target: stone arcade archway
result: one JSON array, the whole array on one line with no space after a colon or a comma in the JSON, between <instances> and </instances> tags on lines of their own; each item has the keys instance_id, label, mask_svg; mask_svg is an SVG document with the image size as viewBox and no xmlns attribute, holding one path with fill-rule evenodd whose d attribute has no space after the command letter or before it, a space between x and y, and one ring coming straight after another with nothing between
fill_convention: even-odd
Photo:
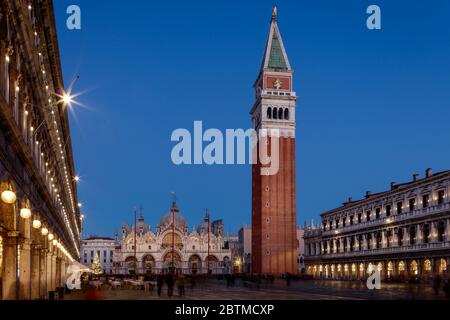
<instances>
[{"instance_id":1,"label":"stone arcade archway","mask_svg":"<svg viewBox=\"0 0 450 320\"><path fill-rule=\"evenodd\" d=\"M359 279L361 280L365 279L365 268L363 263L360 263L359 266Z\"/></svg>"},{"instance_id":2,"label":"stone arcade archway","mask_svg":"<svg viewBox=\"0 0 450 320\"><path fill-rule=\"evenodd\" d=\"M142 269L145 274L150 274L154 272L155 264L155 260L153 256L149 254L150 255L145 255L142 259Z\"/></svg>"},{"instance_id":3,"label":"stone arcade archway","mask_svg":"<svg viewBox=\"0 0 450 320\"><path fill-rule=\"evenodd\" d=\"M200 256L196 254L190 256L188 263L189 271L191 274L197 274L202 268L202 262Z\"/></svg>"},{"instance_id":4,"label":"stone arcade archway","mask_svg":"<svg viewBox=\"0 0 450 320\"><path fill-rule=\"evenodd\" d=\"M398 264L398 277L402 280L404 280L406 276L406 265L404 261L399 261Z\"/></svg>"},{"instance_id":5,"label":"stone arcade archway","mask_svg":"<svg viewBox=\"0 0 450 320\"><path fill-rule=\"evenodd\" d=\"M15 282L19 280L18 275L19 271L16 269L17 263L16 256L19 252L18 247L18 238L13 236L11 237L7 234L6 230L16 230L16 226L18 219L18 215L14 214L17 209L18 211L18 198L14 204L7 204L0 199L0 231L4 231L0 235L2 238L2 267L0 270L0 285L1 289L0 298L8 300L15 300L19 295L18 288ZM0 188L0 195L4 190L8 189L12 191L17 195L18 193L16 188L14 182L3 176Z\"/></svg>"},{"instance_id":6,"label":"stone arcade archway","mask_svg":"<svg viewBox=\"0 0 450 320\"><path fill-rule=\"evenodd\" d=\"M137 270L136 271L137 265L137 259L133 256L128 256L125 260L125 266L124 266L128 274L136 274Z\"/></svg>"},{"instance_id":7,"label":"stone arcade archway","mask_svg":"<svg viewBox=\"0 0 450 320\"><path fill-rule=\"evenodd\" d=\"M432 263L430 259L425 259L423 262L422 271L423 269L422 275L424 278L429 277L432 273Z\"/></svg>"},{"instance_id":8,"label":"stone arcade archway","mask_svg":"<svg viewBox=\"0 0 450 320\"><path fill-rule=\"evenodd\" d=\"M183 242L180 235L176 232L170 232L166 234L165 234L162 240L161 248L164 249L168 248L172 248L172 244L173 245L175 249L182 250L183 246Z\"/></svg>"},{"instance_id":9,"label":"stone arcade archway","mask_svg":"<svg viewBox=\"0 0 450 320\"><path fill-rule=\"evenodd\" d=\"M164 272L175 272L182 267L181 261L182 263L182 261L181 257L179 253L175 251L169 251L164 255L163 260Z\"/></svg>"},{"instance_id":10,"label":"stone arcade archway","mask_svg":"<svg viewBox=\"0 0 450 320\"><path fill-rule=\"evenodd\" d=\"M394 275L394 265L392 261L388 261L387 266L387 273L386 275L388 280L392 280Z\"/></svg>"},{"instance_id":11,"label":"stone arcade archway","mask_svg":"<svg viewBox=\"0 0 450 320\"><path fill-rule=\"evenodd\" d=\"M439 260L438 269L439 273L443 273L447 272L447 264L446 259L442 258L440 259Z\"/></svg>"},{"instance_id":12,"label":"stone arcade archway","mask_svg":"<svg viewBox=\"0 0 450 320\"><path fill-rule=\"evenodd\" d=\"M216 273L218 266L219 268L218 262L219 264L219 261L217 257L213 255L210 255L205 258L205 267L207 272L210 273Z\"/></svg>"}]
</instances>

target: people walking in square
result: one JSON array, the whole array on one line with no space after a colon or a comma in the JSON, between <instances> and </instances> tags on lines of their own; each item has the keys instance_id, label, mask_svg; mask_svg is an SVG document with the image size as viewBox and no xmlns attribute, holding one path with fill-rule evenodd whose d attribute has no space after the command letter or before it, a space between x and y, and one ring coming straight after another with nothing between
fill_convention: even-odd
<instances>
[{"instance_id":1,"label":"people walking in square","mask_svg":"<svg viewBox=\"0 0 450 320\"><path fill-rule=\"evenodd\" d=\"M228 289L230 286L231 288L231 276L230 274L226 274L225 277L227 284Z\"/></svg>"},{"instance_id":2,"label":"people walking in square","mask_svg":"<svg viewBox=\"0 0 450 320\"><path fill-rule=\"evenodd\" d=\"M185 278L183 274L180 274L177 278L176 283L178 288L179 294L180 297L185 295Z\"/></svg>"},{"instance_id":3,"label":"people walking in square","mask_svg":"<svg viewBox=\"0 0 450 320\"><path fill-rule=\"evenodd\" d=\"M161 274L157 276L157 291L159 298L161 295L161 293L164 282L164 276Z\"/></svg>"},{"instance_id":4,"label":"people walking in square","mask_svg":"<svg viewBox=\"0 0 450 320\"><path fill-rule=\"evenodd\" d=\"M438 274L437 273L434 277L433 282L433 288L436 296L439 295L439 292L442 280L441 276Z\"/></svg>"},{"instance_id":5,"label":"people walking in square","mask_svg":"<svg viewBox=\"0 0 450 320\"><path fill-rule=\"evenodd\" d=\"M290 273L288 272L286 275L286 284L288 287L292 284L291 283L292 278Z\"/></svg>"},{"instance_id":6,"label":"people walking in square","mask_svg":"<svg viewBox=\"0 0 450 320\"><path fill-rule=\"evenodd\" d=\"M443 290L445 294L447 299L450 300L450 280L448 279L447 279L443 287Z\"/></svg>"},{"instance_id":7,"label":"people walking in square","mask_svg":"<svg viewBox=\"0 0 450 320\"><path fill-rule=\"evenodd\" d=\"M171 272L167 274L166 279L166 283L168 287L168 296L171 297L173 296L174 282L174 276Z\"/></svg>"}]
</instances>

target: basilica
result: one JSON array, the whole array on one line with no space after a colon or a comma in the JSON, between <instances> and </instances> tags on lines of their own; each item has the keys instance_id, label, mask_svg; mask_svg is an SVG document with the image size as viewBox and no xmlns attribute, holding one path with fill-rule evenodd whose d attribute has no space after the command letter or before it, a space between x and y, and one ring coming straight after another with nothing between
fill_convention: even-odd
<instances>
[{"instance_id":1,"label":"basilica","mask_svg":"<svg viewBox=\"0 0 450 320\"><path fill-rule=\"evenodd\" d=\"M149 224L145 223L142 213L133 225L123 225L120 241L117 236L117 245L114 251L113 258L114 274L145 274L175 272L189 274L225 274L231 272L231 251L225 247L224 234L224 228L222 220L211 221L209 212L206 212L204 220L198 227L189 232L187 223L181 214L174 200L170 209L161 219L154 231Z\"/></svg>"}]
</instances>

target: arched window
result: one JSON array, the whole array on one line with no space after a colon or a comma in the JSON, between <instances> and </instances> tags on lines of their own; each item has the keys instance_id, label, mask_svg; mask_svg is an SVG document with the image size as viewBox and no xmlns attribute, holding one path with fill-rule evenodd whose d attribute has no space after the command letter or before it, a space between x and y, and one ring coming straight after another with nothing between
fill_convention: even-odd
<instances>
[{"instance_id":1,"label":"arched window","mask_svg":"<svg viewBox=\"0 0 450 320\"><path fill-rule=\"evenodd\" d=\"M3 89L4 91L4 95L7 103L9 104L10 100L10 60L11 58L7 52L5 56L4 73L4 78L3 76L4 85Z\"/></svg>"},{"instance_id":2,"label":"arched window","mask_svg":"<svg viewBox=\"0 0 450 320\"><path fill-rule=\"evenodd\" d=\"M379 262L377 266L378 271L381 272L383 271L383 263L381 262Z\"/></svg>"},{"instance_id":3,"label":"arched window","mask_svg":"<svg viewBox=\"0 0 450 320\"><path fill-rule=\"evenodd\" d=\"M376 238L376 247L377 249L381 248L382 244L382 236L381 232L378 232Z\"/></svg>"},{"instance_id":4,"label":"arched window","mask_svg":"<svg viewBox=\"0 0 450 320\"><path fill-rule=\"evenodd\" d=\"M427 258L424 262L424 269L425 273L430 273L432 270L432 265L430 260L428 259Z\"/></svg>"},{"instance_id":5,"label":"arched window","mask_svg":"<svg viewBox=\"0 0 450 320\"><path fill-rule=\"evenodd\" d=\"M28 138L27 136L28 130L28 113L27 106L24 102L23 107L22 125L22 134L25 141L26 142Z\"/></svg>"},{"instance_id":6,"label":"arched window","mask_svg":"<svg viewBox=\"0 0 450 320\"><path fill-rule=\"evenodd\" d=\"M13 48L6 45L6 51L3 56L4 60L4 73L2 81L3 81L3 92L7 103L10 104L10 63L12 60ZM0 8L1 12L0 13L4 17L0 21L0 40L6 43L10 43L11 39L11 33L9 19L6 13L6 9Z\"/></svg>"},{"instance_id":7,"label":"arched window","mask_svg":"<svg viewBox=\"0 0 450 320\"><path fill-rule=\"evenodd\" d=\"M282 120L283 118L283 110L281 107L279 110L278 119Z\"/></svg>"},{"instance_id":8,"label":"arched window","mask_svg":"<svg viewBox=\"0 0 450 320\"><path fill-rule=\"evenodd\" d=\"M409 230L410 244L412 245L416 243L416 229L417 227L415 226L411 226Z\"/></svg>"},{"instance_id":9,"label":"arched window","mask_svg":"<svg viewBox=\"0 0 450 320\"><path fill-rule=\"evenodd\" d=\"M270 106L267 110L267 118L270 119L272 118L272 109Z\"/></svg>"},{"instance_id":10,"label":"arched window","mask_svg":"<svg viewBox=\"0 0 450 320\"><path fill-rule=\"evenodd\" d=\"M402 246L403 242L403 230L404 229L400 228L398 230L398 246Z\"/></svg>"},{"instance_id":11,"label":"arched window","mask_svg":"<svg viewBox=\"0 0 450 320\"><path fill-rule=\"evenodd\" d=\"M413 260L410 265L410 270L412 274L417 276L418 274L418 265L416 261L417 260Z\"/></svg>"},{"instance_id":12,"label":"arched window","mask_svg":"<svg viewBox=\"0 0 450 320\"><path fill-rule=\"evenodd\" d=\"M439 242L443 242L445 237L445 222L443 221L439 221L438 226L438 240Z\"/></svg>"},{"instance_id":13,"label":"arched window","mask_svg":"<svg viewBox=\"0 0 450 320\"><path fill-rule=\"evenodd\" d=\"M289 120L289 109L286 108L284 111L284 120Z\"/></svg>"},{"instance_id":14,"label":"arched window","mask_svg":"<svg viewBox=\"0 0 450 320\"><path fill-rule=\"evenodd\" d=\"M14 106L13 110L14 118L15 122L16 120L16 124L20 123L19 122L19 114L20 94L19 96L20 92L19 82L17 80L15 83Z\"/></svg>"},{"instance_id":15,"label":"arched window","mask_svg":"<svg viewBox=\"0 0 450 320\"><path fill-rule=\"evenodd\" d=\"M428 224L424 224L423 231L423 241L424 243L428 243L430 239L431 236L430 231L430 225Z\"/></svg>"},{"instance_id":16,"label":"arched window","mask_svg":"<svg viewBox=\"0 0 450 320\"><path fill-rule=\"evenodd\" d=\"M439 262L439 272L442 273L447 271L447 264L445 259L441 258Z\"/></svg>"},{"instance_id":17,"label":"arched window","mask_svg":"<svg viewBox=\"0 0 450 320\"><path fill-rule=\"evenodd\" d=\"M277 108L274 108L273 111L273 119L278 119L278 112Z\"/></svg>"},{"instance_id":18,"label":"arched window","mask_svg":"<svg viewBox=\"0 0 450 320\"><path fill-rule=\"evenodd\" d=\"M394 271L394 266L392 262L390 260L387 265L388 277L390 278L392 275Z\"/></svg>"}]
</instances>

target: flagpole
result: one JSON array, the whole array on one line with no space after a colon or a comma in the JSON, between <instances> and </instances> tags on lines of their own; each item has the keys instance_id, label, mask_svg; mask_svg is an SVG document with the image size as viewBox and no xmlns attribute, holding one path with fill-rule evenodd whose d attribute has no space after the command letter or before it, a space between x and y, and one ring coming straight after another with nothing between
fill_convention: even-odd
<instances>
[{"instance_id":1,"label":"flagpole","mask_svg":"<svg viewBox=\"0 0 450 320\"><path fill-rule=\"evenodd\" d=\"M136 231L137 227L136 214L136 206L134 209L134 249L135 267L135 272L137 276L137 259L136 254L137 236Z\"/></svg>"}]
</instances>

